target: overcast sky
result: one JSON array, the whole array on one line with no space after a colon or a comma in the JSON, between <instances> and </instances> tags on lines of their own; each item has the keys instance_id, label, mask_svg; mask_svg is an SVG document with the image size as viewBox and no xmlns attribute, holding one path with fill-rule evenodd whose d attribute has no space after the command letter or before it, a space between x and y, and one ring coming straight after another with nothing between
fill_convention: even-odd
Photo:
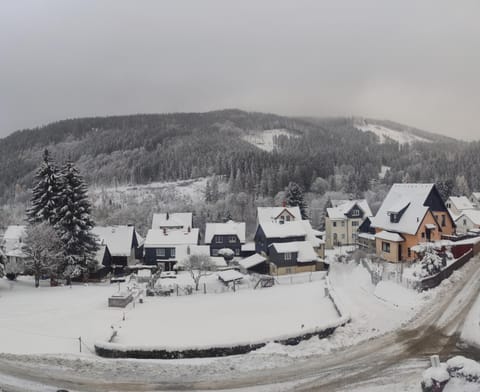
<instances>
[{"instance_id":1,"label":"overcast sky","mask_svg":"<svg viewBox=\"0 0 480 392\"><path fill-rule=\"evenodd\" d=\"M31 127L66 118L98 115L184 111L204 111L225 108L237 108L282 114L319 116L352 115L389 119L459 138L480 140L480 1L419 1L352 0L346 1L216 0L168 1L76 0L1 0L0 5L0 138L20 128Z\"/></svg>"}]
</instances>

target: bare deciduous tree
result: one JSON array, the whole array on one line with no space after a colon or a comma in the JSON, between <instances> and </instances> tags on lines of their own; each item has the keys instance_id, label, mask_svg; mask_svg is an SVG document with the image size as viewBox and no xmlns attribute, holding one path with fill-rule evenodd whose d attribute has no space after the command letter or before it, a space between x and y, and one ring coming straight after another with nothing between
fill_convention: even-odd
<instances>
[{"instance_id":1,"label":"bare deciduous tree","mask_svg":"<svg viewBox=\"0 0 480 392\"><path fill-rule=\"evenodd\" d=\"M23 246L23 250L28 257L25 263L25 272L33 275L35 279L35 287L39 287L40 276L47 275L51 277L59 272L63 257L63 245L61 241L53 227L47 223L40 223L31 225L27 229L27 235Z\"/></svg>"},{"instance_id":2,"label":"bare deciduous tree","mask_svg":"<svg viewBox=\"0 0 480 392\"><path fill-rule=\"evenodd\" d=\"M208 275L210 272L215 270L215 265L210 257L206 255L190 255L184 264L185 270L189 272L195 284L195 290L198 291L199 287L200 279L204 276Z\"/></svg>"}]
</instances>

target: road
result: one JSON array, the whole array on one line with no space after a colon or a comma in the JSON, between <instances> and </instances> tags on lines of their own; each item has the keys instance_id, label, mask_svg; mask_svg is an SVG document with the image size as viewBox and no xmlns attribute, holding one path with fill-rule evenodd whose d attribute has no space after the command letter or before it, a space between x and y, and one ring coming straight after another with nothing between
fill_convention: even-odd
<instances>
[{"instance_id":1,"label":"road","mask_svg":"<svg viewBox=\"0 0 480 392\"><path fill-rule=\"evenodd\" d=\"M417 380L427 365L429 355L439 353L442 359L454 355L464 355L480 361L480 350L463 346L459 343L459 336L464 320L480 292L480 259L474 258L462 268L466 279L454 281L447 294L435 299L430 307L404 328L370 340L344 350L325 355L296 360L289 364L267 369L257 368L237 372L233 367L217 373L213 368L209 374L201 374L210 364L200 364L202 371L170 372L149 361L122 361L113 363L77 360L72 363L61 359L45 359L45 361L5 355L0 357L0 378L4 383L3 390L12 392L29 390L34 391L53 391L62 388L72 391L102 392L107 391L217 390L237 390L280 391L284 390L333 392L380 386L388 379L391 384L411 376ZM140 379L135 369L127 373L135 365L139 374L144 374L147 369L152 369L150 375ZM100 369L95 367L106 363L111 365Z\"/></svg>"}]
</instances>

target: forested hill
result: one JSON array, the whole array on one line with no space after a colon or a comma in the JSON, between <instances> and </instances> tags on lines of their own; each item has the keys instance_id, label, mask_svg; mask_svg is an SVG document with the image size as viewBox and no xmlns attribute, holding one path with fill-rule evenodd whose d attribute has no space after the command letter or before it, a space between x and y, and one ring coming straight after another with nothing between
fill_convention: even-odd
<instances>
[{"instance_id":1,"label":"forested hill","mask_svg":"<svg viewBox=\"0 0 480 392\"><path fill-rule=\"evenodd\" d=\"M203 113L147 114L63 120L40 128L18 131L0 141L0 202L22 199L31 185L33 176L44 149L48 148L58 163L67 159L74 160L90 184L137 183L195 178L213 174L224 175L232 189L245 191L259 195L274 195L292 179L308 190L315 178L321 177L331 182L339 175L348 179L345 191L359 193L367 189L373 179L377 179L382 165L390 166L392 170L384 181L455 181L458 174L463 172L470 188L480 189L480 180L476 174L480 169L480 148L478 143L465 143L446 138L428 136L429 141L402 144L386 138L382 144L375 132L359 131L354 118L312 119L291 118L261 113L251 113L238 110L224 110Z\"/></svg>"}]
</instances>

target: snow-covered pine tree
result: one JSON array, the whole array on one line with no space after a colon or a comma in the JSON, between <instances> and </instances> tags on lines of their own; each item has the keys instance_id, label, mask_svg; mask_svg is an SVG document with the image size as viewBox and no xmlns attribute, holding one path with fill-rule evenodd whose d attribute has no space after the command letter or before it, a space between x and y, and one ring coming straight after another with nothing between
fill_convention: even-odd
<instances>
[{"instance_id":1,"label":"snow-covered pine tree","mask_svg":"<svg viewBox=\"0 0 480 392\"><path fill-rule=\"evenodd\" d=\"M55 164L51 159L48 150L44 150L43 161L36 174L35 179L36 183L32 192L31 206L27 211L28 221L33 224L43 222L47 222L52 225L54 225L58 219L57 215L57 211L61 186L59 176L59 171Z\"/></svg>"},{"instance_id":2,"label":"snow-covered pine tree","mask_svg":"<svg viewBox=\"0 0 480 392\"><path fill-rule=\"evenodd\" d=\"M292 206L298 206L301 213L302 219L308 219L307 210L307 204L304 199L304 194L302 189L297 183L293 182L289 182L286 192L286 201L287 205Z\"/></svg>"},{"instance_id":3,"label":"snow-covered pine tree","mask_svg":"<svg viewBox=\"0 0 480 392\"><path fill-rule=\"evenodd\" d=\"M97 247L95 238L91 231L94 226L94 223L90 216L91 210L91 205L88 199L86 186L83 179L71 161L67 161L61 170L62 190L60 197L59 216L55 227L64 245L65 262L63 275L68 279L87 272L93 261L93 257Z\"/></svg>"}]
</instances>

